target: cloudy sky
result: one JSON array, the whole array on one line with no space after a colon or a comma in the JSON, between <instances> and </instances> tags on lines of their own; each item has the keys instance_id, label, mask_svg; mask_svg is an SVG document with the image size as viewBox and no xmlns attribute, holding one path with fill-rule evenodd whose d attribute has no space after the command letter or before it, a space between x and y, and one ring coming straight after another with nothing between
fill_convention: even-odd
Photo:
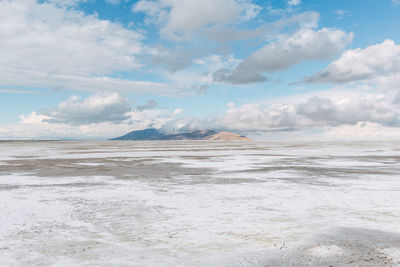
<instances>
[{"instance_id":1,"label":"cloudy sky","mask_svg":"<svg viewBox=\"0 0 400 267\"><path fill-rule=\"evenodd\" d=\"M135 130L153 127L172 132L200 129L230 130L259 138L400 138L400 0L345 0L325 1L303 0L28 0L0 0L0 139L76 138L95 139L114 137Z\"/></svg>"}]
</instances>

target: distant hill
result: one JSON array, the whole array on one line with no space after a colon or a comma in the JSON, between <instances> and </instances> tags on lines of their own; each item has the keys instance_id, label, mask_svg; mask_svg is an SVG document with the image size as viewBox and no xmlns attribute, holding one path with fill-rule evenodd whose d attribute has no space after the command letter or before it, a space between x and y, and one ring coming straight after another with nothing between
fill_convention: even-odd
<instances>
[{"instance_id":1,"label":"distant hill","mask_svg":"<svg viewBox=\"0 0 400 267\"><path fill-rule=\"evenodd\" d=\"M125 135L111 139L112 140L161 140L161 139L164 135L157 130L152 128L148 129L135 131L133 131Z\"/></svg>"},{"instance_id":2,"label":"distant hill","mask_svg":"<svg viewBox=\"0 0 400 267\"><path fill-rule=\"evenodd\" d=\"M250 141L250 138L243 136L237 134L232 132L222 131L224 132L219 132L215 134L209 136L204 139L206 140L225 141Z\"/></svg>"},{"instance_id":3,"label":"distant hill","mask_svg":"<svg viewBox=\"0 0 400 267\"><path fill-rule=\"evenodd\" d=\"M212 130L199 130L182 133L176 134L166 134L162 133L156 129L150 128L142 130L133 131L125 135L111 139L112 140L206 140L229 141L247 141L251 139L231 132L219 132Z\"/></svg>"}]
</instances>

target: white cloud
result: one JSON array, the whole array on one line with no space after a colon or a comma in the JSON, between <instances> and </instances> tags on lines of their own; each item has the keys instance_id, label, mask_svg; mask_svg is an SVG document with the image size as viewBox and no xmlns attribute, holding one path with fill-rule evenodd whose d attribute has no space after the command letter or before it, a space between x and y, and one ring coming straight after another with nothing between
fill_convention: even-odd
<instances>
[{"instance_id":1,"label":"white cloud","mask_svg":"<svg viewBox=\"0 0 400 267\"><path fill-rule=\"evenodd\" d=\"M142 108L135 108L130 105L128 100L118 93L99 93L84 99L74 96L51 109L35 111L29 114L20 116L20 122L16 124L0 127L0 139L11 138L33 139L42 138L69 138L88 139L99 138L101 139L114 137L125 134L133 130L138 130L150 127L159 128L171 120L183 111L179 108L172 111L159 108L151 101L152 107Z\"/></svg>"},{"instance_id":2,"label":"white cloud","mask_svg":"<svg viewBox=\"0 0 400 267\"><path fill-rule=\"evenodd\" d=\"M351 95L345 97L319 97L317 96L311 97L297 107L297 114L301 115L313 121L317 124L320 122L324 125L341 125L346 124L353 125L364 121L375 122L390 126L396 125L400 126L398 118L400 111L399 107L384 95L372 93L360 93Z\"/></svg>"},{"instance_id":3,"label":"white cloud","mask_svg":"<svg viewBox=\"0 0 400 267\"><path fill-rule=\"evenodd\" d=\"M213 84L213 79L212 74L216 71L221 68L231 68L237 65L240 60L235 58L231 55L222 56L217 54L212 54L207 56L193 59L194 67L184 69L180 69L172 73L168 71L161 72L165 79L178 88L185 88L192 93L205 94L209 88L209 84Z\"/></svg>"},{"instance_id":4,"label":"white cloud","mask_svg":"<svg viewBox=\"0 0 400 267\"><path fill-rule=\"evenodd\" d=\"M114 5L120 4L121 1L119 0L106 0L107 3Z\"/></svg>"},{"instance_id":5,"label":"white cloud","mask_svg":"<svg viewBox=\"0 0 400 267\"><path fill-rule=\"evenodd\" d=\"M26 115L21 115L20 118L21 119L20 124L40 124L46 120L52 118L48 116L43 114L38 114L35 111L31 113L25 116Z\"/></svg>"},{"instance_id":6,"label":"white cloud","mask_svg":"<svg viewBox=\"0 0 400 267\"><path fill-rule=\"evenodd\" d=\"M125 28L117 23L99 19L96 15L87 15L77 10L75 6L82 2L77 0L64 2L56 0L38 3L34 0L20 0L16 1L0 1L0 36L0 79L4 87L36 88L84 90L91 91L113 91L143 93L152 93L162 95L193 94L198 92L203 93L207 90L207 82L199 81L192 83L188 80L181 82L187 73L172 75L165 74L163 69L151 69L154 74L164 76L170 82L178 84L169 84L161 82L141 81L127 79L118 77L115 73L130 72L143 67L140 60L144 60L146 55L158 56L165 64L159 64L163 68L167 65L173 72L192 64L195 55L189 51L187 56L183 58L182 53L168 53L162 56L156 48L147 48L142 43L144 37L139 33ZM140 1L136 6L142 6L150 16L154 12L160 15L159 6L165 11L179 10L187 8L188 1ZM233 9L237 10L238 14L235 19L249 19L256 14L257 7L246 0L221 0L225 1L233 1ZM207 18L199 17L200 22L194 28L203 26L214 21L211 17ZM221 6L228 3L217 1L208 8L221 10ZM191 70L191 75L195 76L196 71ZM221 18L217 17L215 24ZM205 76L198 79L204 80Z\"/></svg>"},{"instance_id":7,"label":"white cloud","mask_svg":"<svg viewBox=\"0 0 400 267\"><path fill-rule=\"evenodd\" d=\"M333 12L339 16L342 16L346 14L347 13L349 12L346 10L342 10L338 9L340 10L336 10Z\"/></svg>"},{"instance_id":8,"label":"white cloud","mask_svg":"<svg viewBox=\"0 0 400 267\"><path fill-rule=\"evenodd\" d=\"M175 39L186 38L199 29L212 25L230 23L236 20L249 20L257 16L260 10L259 6L252 4L250 0L199 0L195 1L179 0L157 0L153 1L145 0L141 0L132 7L132 11L137 12L145 12L149 17L148 23L155 23L160 25L160 34L168 38Z\"/></svg>"},{"instance_id":9,"label":"white cloud","mask_svg":"<svg viewBox=\"0 0 400 267\"><path fill-rule=\"evenodd\" d=\"M73 9L58 8L50 3L39 4L32 0L23 0L19 1L0 1L0 8L0 33L2 37L0 41L1 52L0 57L3 66L25 70L33 70L44 73L57 73L73 75L81 75L106 74L115 71L131 70L140 66L134 57L143 50L141 42L142 36L134 31L125 29L119 24L99 19L93 15L86 15Z\"/></svg>"},{"instance_id":10,"label":"white cloud","mask_svg":"<svg viewBox=\"0 0 400 267\"><path fill-rule=\"evenodd\" d=\"M294 65L305 61L322 60L328 59L343 49L352 41L353 33L346 34L344 31L324 28L317 31L308 28L299 30L295 34L288 36L281 36L278 41L266 45L253 53L247 58L242 61L237 67L232 70L226 69L221 69L213 74L215 82L226 82L234 84L241 84L265 81L265 77L261 74L264 72L272 72L286 69Z\"/></svg>"},{"instance_id":11,"label":"white cloud","mask_svg":"<svg viewBox=\"0 0 400 267\"><path fill-rule=\"evenodd\" d=\"M360 122L355 125L340 125L342 126L328 128L324 134L325 138L334 139L341 139L348 140L354 139L358 140L363 139L371 139L390 140L394 140L394 139L398 140L400 137L400 127L388 127L378 123L364 122Z\"/></svg>"},{"instance_id":12,"label":"white cloud","mask_svg":"<svg viewBox=\"0 0 400 267\"><path fill-rule=\"evenodd\" d=\"M27 115L22 115L20 123L6 127L1 126L0 138L10 137L17 138L109 138L124 134L130 131L151 127L160 128L169 132L175 132L202 129L228 130L245 133L267 132L276 132L297 134L311 132L315 129L319 129L321 137L345 135L346 131L353 131L352 136L383 136L384 130L388 129L391 133L400 132L400 90L394 90L382 92L370 90L362 87L349 89L341 88L336 88L332 90L311 93L271 100L267 103L251 103L237 106L233 103L228 103L226 112L202 118L182 117L182 109L178 108L172 111L160 108L152 100L133 108L125 98L117 93L105 94L96 94L85 99L73 97L52 109L35 111Z\"/></svg>"},{"instance_id":13,"label":"white cloud","mask_svg":"<svg viewBox=\"0 0 400 267\"><path fill-rule=\"evenodd\" d=\"M272 29L279 30L287 28L294 28L298 30L305 29L314 29L318 27L319 20L321 15L317 12L313 11L306 11L308 12L304 12L297 14L289 16L289 17L285 16L269 25Z\"/></svg>"},{"instance_id":14,"label":"white cloud","mask_svg":"<svg viewBox=\"0 0 400 267\"><path fill-rule=\"evenodd\" d=\"M72 7L81 1L50 1L38 4L35 0L20 0L18 1L0 1L0 63L0 79L3 85L9 87L19 86L33 88L44 88L106 91L117 90L135 92L167 92L172 88L165 84L141 81L136 81L111 77L114 73L134 70L141 67L141 63L137 60L137 56L146 53L147 49L142 43L143 36L137 32L125 28L120 24L100 19L95 15L86 15Z\"/></svg>"},{"instance_id":15,"label":"white cloud","mask_svg":"<svg viewBox=\"0 0 400 267\"><path fill-rule=\"evenodd\" d=\"M40 88L46 88L58 90L61 89L68 89L92 91L109 91L132 92L137 92L141 93L148 92L155 93L160 95L177 94L182 93L183 89L176 86L169 85L164 83L145 81L136 81L118 78L114 78L107 76L88 76L54 73L45 73L32 70L25 70L14 68L0 66L0 79L3 84L8 84L19 87Z\"/></svg>"},{"instance_id":16,"label":"white cloud","mask_svg":"<svg viewBox=\"0 0 400 267\"><path fill-rule=\"evenodd\" d=\"M45 0L42 2L51 3L52 3L58 6L63 7L73 7L79 5L79 4L89 2L93 0Z\"/></svg>"},{"instance_id":17,"label":"white cloud","mask_svg":"<svg viewBox=\"0 0 400 267\"><path fill-rule=\"evenodd\" d=\"M183 109L179 108L177 110L176 108L172 114L172 118L173 117L180 115L183 111Z\"/></svg>"},{"instance_id":18,"label":"white cloud","mask_svg":"<svg viewBox=\"0 0 400 267\"><path fill-rule=\"evenodd\" d=\"M301 4L301 0L288 0L288 5L293 6L295 6Z\"/></svg>"},{"instance_id":19,"label":"white cloud","mask_svg":"<svg viewBox=\"0 0 400 267\"><path fill-rule=\"evenodd\" d=\"M134 108L137 110L140 111L151 109L157 108L159 106L157 102L151 99L149 99L146 104L140 105Z\"/></svg>"},{"instance_id":20,"label":"white cloud","mask_svg":"<svg viewBox=\"0 0 400 267\"><path fill-rule=\"evenodd\" d=\"M135 12L143 12L151 18L146 22L150 23L160 23L165 19L164 16L167 15L165 10L163 10L163 3L157 1L145 0L141 0L132 6L132 11Z\"/></svg>"},{"instance_id":21,"label":"white cloud","mask_svg":"<svg viewBox=\"0 0 400 267\"><path fill-rule=\"evenodd\" d=\"M227 130L243 132L279 132L308 131L312 129L330 129L351 126L355 126L361 123L366 123L380 125L387 128L400 130L400 90L385 92L379 92L362 88L336 88L331 90L298 95L294 97L287 97L279 99L270 100L269 103L250 103L237 106L233 103L228 103L226 113L200 119L196 118L182 118L170 121L162 127L171 131L183 131L197 129L208 129Z\"/></svg>"},{"instance_id":22,"label":"white cloud","mask_svg":"<svg viewBox=\"0 0 400 267\"><path fill-rule=\"evenodd\" d=\"M392 3L397 6L398 5L400 5L400 0L391 0Z\"/></svg>"},{"instance_id":23,"label":"white cloud","mask_svg":"<svg viewBox=\"0 0 400 267\"><path fill-rule=\"evenodd\" d=\"M39 114L49 117L43 120L44 122L57 123L65 123L75 125L108 122L115 123L119 123L129 118L128 117L127 113L132 111L127 99L126 99L117 93L106 94L102 93L98 93L86 99L82 100L78 96L73 96L66 101L61 103L54 109L43 111Z\"/></svg>"},{"instance_id":24,"label":"white cloud","mask_svg":"<svg viewBox=\"0 0 400 267\"><path fill-rule=\"evenodd\" d=\"M212 57L217 57L222 58L221 62L229 63L228 57L235 57L229 51L228 46L231 41L237 41L246 42L252 40L272 40L276 40L276 43L290 38L292 33L296 33L318 27L319 14L316 12L305 12L298 14L289 16L270 23L266 23L254 29L239 29L238 24L238 17L235 24L225 25L213 25L201 28L195 32L196 36L194 41L194 45L191 45L192 39L185 40L184 47L177 45L170 50L163 47L156 47L151 55L147 55L140 58L152 67L152 71L160 73L165 79L179 87L189 88L193 88L192 92L204 92L207 84L222 82L230 78L229 82L237 84L265 80L260 73L243 71L232 76L231 71L240 63L240 59L235 59L236 64L220 64L220 68L214 68L218 64L210 60L203 60ZM133 8L146 10L154 16L160 12L160 1L141 1ZM201 43L204 42L206 49L198 46L199 38ZM281 34L286 31L286 35ZM253 50L249 48L249 53Z\"/></svg>"},{"instance_id":25,"label":"white cloud","mask_svg":"<svg viewBox=\"0 0 400 267\"><path fill-rule=\"evenodd\" d=\"M261 131L282 130L293 129L300 122L296 120L296 111L293 106L284 104L274 104L270 106L264 106L257 104L246 104L236 107L230 104L226 113L217 123L222 128L239 131Z\"/></svg>"},{"instance_id":26,"label":"white cloud","mask_svg":"<svg viewBox=\"0 0 400 267\"><path fill-rule=\"evenodd\" d=\"M73 138L80 139L106 139L124 134L135 129L135 125L124 123L116 124L109 122L80 125L74 125L59 123L31 122L33 123L22 123L6 126L5 131L0 131L0 139L69 139ZM34 116L33 114L29 116Z\"/></svg>"},{"instance_id":27,"label":"white cloud","mask_svg":"<svg viewBox=\"0 0 400 267\"><path fill-rule=\"evenodd\" d=\"M400 74L400 46L395 44L393 40L385 40L383 43L369 46L364 49L359 48L346 51L340 58L330 63L326 69L316 73L311 77L305 78L303 82L310 83L320 83L324 82L339 83L343 83L355 81L370 80L376 78L388 77L392 75Z\"/></svg>"}]
</instances>

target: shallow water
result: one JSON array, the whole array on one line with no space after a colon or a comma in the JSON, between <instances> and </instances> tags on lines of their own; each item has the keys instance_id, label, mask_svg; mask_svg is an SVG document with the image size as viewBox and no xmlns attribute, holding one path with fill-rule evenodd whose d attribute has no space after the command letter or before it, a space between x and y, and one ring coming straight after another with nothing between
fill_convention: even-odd
<instances>
[{"instance_id":1,"label":"shallow water","mask_svg":"<svg viewBox=\"0 0 400 267\"><path fill-rule=\"evenodd\" d=\"M193 141L135 142L126 141L82 142L17 142L0 142L0 261L2 266L77 266L82 265L111 266L267 266L400 266L400 142L252 142L234 143Z\"/></svg>"}]
</instances>

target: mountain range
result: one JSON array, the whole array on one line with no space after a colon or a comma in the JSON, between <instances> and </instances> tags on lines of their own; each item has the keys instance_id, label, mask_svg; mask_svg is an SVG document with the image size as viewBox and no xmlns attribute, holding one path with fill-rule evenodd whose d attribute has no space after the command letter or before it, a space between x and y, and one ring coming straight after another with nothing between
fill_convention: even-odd
<instances>
[{"instance_id":1,"label":"mountain range","mask_svg":"<svg viewBox=\"0 0 400 267\"><path fill-rule=\"evenodd\" d=\"M163 133L156 129L152 128L148 128L148 129L133 131L125 135L111 139L112 140L204 140L227 141L249 141L250 139L232 132L225 132L227 131L218 132L214 130L197 130L188 132L173 134L167 134Z\"/></svg>"}]
</instances>

